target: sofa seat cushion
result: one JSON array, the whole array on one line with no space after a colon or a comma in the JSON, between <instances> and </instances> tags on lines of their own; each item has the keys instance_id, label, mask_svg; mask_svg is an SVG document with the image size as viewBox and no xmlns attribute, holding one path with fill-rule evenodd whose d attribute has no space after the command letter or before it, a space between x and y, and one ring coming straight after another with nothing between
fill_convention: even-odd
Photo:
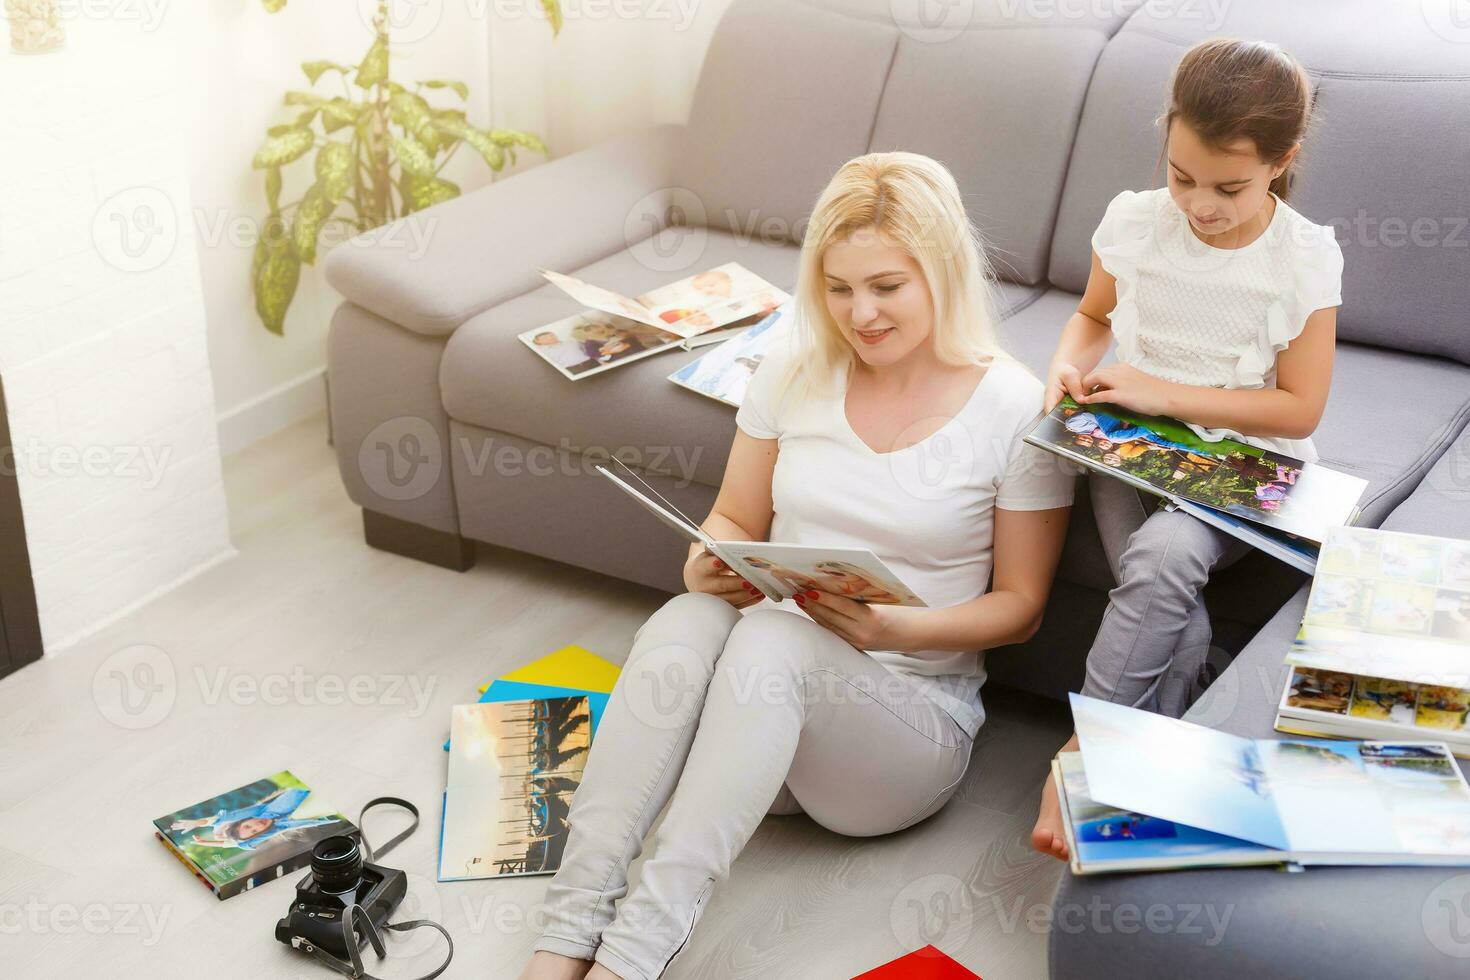
<instances>
[{"instance_id":1,"label":"sofa seat cushion","mask_svg":"<svg viewBox=\"0 0 1470 980\"><path fill-rule=\"evenodd\" d=\"M669 373L714 348L674 349L609 371L571 382L516 340L519 333L579 312L581 307L556 287L548 284L471 318L448 341L441 370L442 398L449 417L487 429L510 433L540 444L582 452L614 451L632 463L714 487L720 483L735 430L733 409L667 381ZM713 229L679 227L664 229L654 238L579 269L561 270L630 296L724 262L736 261L788 292L794 288L799 249ZM1004 309L1019 306L1040 293L1038 288L1002 283L999 300Z\"/></svg>"}]
</instances>

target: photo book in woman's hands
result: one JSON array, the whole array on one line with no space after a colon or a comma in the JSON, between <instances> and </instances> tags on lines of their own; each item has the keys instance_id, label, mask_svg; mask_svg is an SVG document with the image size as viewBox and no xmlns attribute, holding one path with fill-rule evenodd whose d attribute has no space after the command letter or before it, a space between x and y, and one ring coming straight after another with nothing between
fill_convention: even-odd
<instances>
[{"instance_id":1,"label":"photo book in woman's hands","mask_svg":"<svg viewBox=\"0 0 1470 980\"><path fill-rule=\"evenodd\" d=\"M1228 439L1205 440L1178 419L1135 414L1113 405L1083 407L1067 396L1026 435L1026 442L1165 499L1174 506L1307 573L1314 572L1320 544L1334 528L1352 524L1368 481L1271 450Z\"/></svg>"},{"instance_id":2,"label":"photo book in woman's hands","mask_svg":"<svg viewBox=\"0 0 1470 980\"><path fill-rule=\"evenodd\" d=\"M777 602L811 589L864 602L911 606L927 605L869 549L813 546L750 541L717 541L614 456L610 461L620 470L617 474L602 465L596 470L672 529L692 543L699 544L754 586L766 597Z\"/></svg>"}]
</instances>

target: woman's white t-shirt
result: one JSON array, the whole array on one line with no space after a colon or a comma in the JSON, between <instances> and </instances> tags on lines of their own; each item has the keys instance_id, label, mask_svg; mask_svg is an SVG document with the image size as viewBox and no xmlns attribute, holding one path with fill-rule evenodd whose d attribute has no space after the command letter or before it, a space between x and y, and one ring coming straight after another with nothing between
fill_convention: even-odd
<instances>
[{"instance_id":1,"label":"woman's white t-shirt","mask_svg":"<svg viewBox=\"0 0 1470 980\"><path fill-rule=\"evenodd\" d=\"M771 542L869 548L932 608L949 607L985 594L992 573L995 507L1018 511L1058 508L1072 504L1076 473L1055 457L1021 441L1043 408L1044 385L1017 363L1001 356L991 364L964 407L937 431L917 444L887 454L874 451L852 430L845 411L847 375L832 379L832 386L800 396L780 390L794 352L787 345L769 355L754 374L737 415L737 426L753 438L779 440L772 490L774 509ZM932 651L868 651L889 670L908 675L972 737L985 719L979 691L985 677L983 652ZM750 609L775 607L797 611L794 603L764 601Z\"/></svg>"},{"instance_id":2,"label":"woman's white t-shirt","mask_svg":"<svg viewBox=\"0 0 1470 980\"><path fill-rule=\"evenodd\" d=\"M1342 254L1330 226L1316 225L1278 198L1269 225L1256 240L1238 249L1219 249L1198 239L1166 187L1143 192L1122 192L1111 201L1091 243L1103 268L1116 279L1117 301L1110 318L1119 360L1154 376L1179 384L1225 388L1275 387L1277 354L1300 335L1312 311L1341 305ZM1227 430L1189 426L1208 441L1230 438L1314 462L1318 455L1310 439L1296 440L1249 436Z\"/></svg>"}]
</instances>

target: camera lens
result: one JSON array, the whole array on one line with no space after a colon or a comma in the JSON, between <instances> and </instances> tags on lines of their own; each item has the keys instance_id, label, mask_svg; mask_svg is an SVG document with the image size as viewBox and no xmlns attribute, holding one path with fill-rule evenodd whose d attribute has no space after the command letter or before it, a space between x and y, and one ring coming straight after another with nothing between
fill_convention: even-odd
<instances>
[{"instance_id":1,"label":"camera lens","mask_svg":"<svg viewBox=\"0 0 1470 980\"><path fill-rule=\"evenodd\" d=\"M338 894L355 889L362 878L363 858L357 842L351 837L339 835L327 838L316 844L312 852L311 869L313 878L318 888L325 893Z\"/></svg>"}]
</instances>

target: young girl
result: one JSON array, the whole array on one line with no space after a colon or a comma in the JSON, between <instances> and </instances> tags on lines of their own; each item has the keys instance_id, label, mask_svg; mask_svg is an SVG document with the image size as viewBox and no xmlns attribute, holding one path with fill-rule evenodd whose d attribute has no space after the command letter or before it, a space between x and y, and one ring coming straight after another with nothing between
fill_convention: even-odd
<instances>
[{"instance_id":1,"label":"young girl","mask_svg":"<svg viewBox=\"0 0 1470 980\"><path fill-rule=\"evenodd\" d=\"M768 813L803 813L832 831L853 836L888 834L920 822L944 806L963 778L982 711L983 650L1031 636L1039 622L1062 543L1074 477L1021 439L1043 405L1043 383L995 349L987 271L951 173L929 157L878 152L844 164L816 203L799 261L794 344L772 352L756 371L736 419L737 428L722 486L703 528L716 538L870 548L927 603L927 609L857 601L820 578L792 604L771 604L702 549L692 548L683 573L689 593L675 597L640 627L600 727L571 809L565 859L546 893L547 925L523 979L654 980L687 942L711 891ZM628 868L665 803L668 810L637 887L628 891Z\"/></svg>"},{"instance_id":2,"label":"young girl","mask_svg":"<svg viewBox=\"0 0 1470 980\"><path fill-rule=\"evenodd\" d=\"M1048 374L1048 408L1068 394L1081 405L1117 405L1136 412L1178 417L1207 441L1228 437L1311 461L1317 457L1310 439L1325 406L1331 376L1342 258L1330 228L1315 225L1286 204L1290 175L1311 115L1311 84L1302 66L1278 47L1262 42L1213 39L1188 50L1176 71L1166 114L1167 188L1116 196L1093 237L1092 268L1084 296L1064 331ZM1100 534L1117 584L1089 655L1083 694L1177 716L1186 709L1212 635L1200 594L1212 571L1238 559L1248 546L1182 513L1157 510L1154 500L1117 480L1091 475L1089 483ZM1066 858L1055 788L1048 779L1031 843L1039 851ZM1117 363L1097 367L1111 341L1117 344Z\"/></svg>"}]
</instances>

